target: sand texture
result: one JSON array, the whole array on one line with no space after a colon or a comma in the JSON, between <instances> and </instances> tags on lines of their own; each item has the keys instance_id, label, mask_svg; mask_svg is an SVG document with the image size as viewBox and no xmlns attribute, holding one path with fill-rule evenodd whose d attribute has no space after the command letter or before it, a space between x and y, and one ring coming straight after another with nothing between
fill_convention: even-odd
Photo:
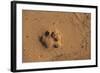
<instances>
[{"instance_id":1,"label":"sand texture","mask_svg":"<svg viewBox=\"0 0 100 73\"><path fill-rule=\"evenodd\" d=\"M38 62L53 61L76 60L82 60L91 59L91 39L90 41L91 37L91 15L90 13L86 13L70 12L61 12L45 11L41 11L27 10L23 10L22 13L22 18L23 34L22 38L23 44L22 42L23 46L22 52L23 50L23 56L22 54L23 59L22 59L24 63L31 62ZM53 31L56 34L52 34ZM41 41L41 36L42 38L42 44ZM57 40L55 39L56 37L57 39ZM49 32L46 32L47 31Z\"/></svg>"}]
</instances>

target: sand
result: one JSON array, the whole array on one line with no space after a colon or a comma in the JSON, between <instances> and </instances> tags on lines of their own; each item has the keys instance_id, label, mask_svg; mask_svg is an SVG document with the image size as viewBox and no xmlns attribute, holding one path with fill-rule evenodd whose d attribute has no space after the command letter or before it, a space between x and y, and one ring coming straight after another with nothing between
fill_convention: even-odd
<instances>
[{"instance_id":1,"label":"sand","mask_svg":"<svg viewBox=\"0 0 100 73\"><path fill-rule=\"evenodd\" d=\"M90 13L86 13L70 12L61 12L43 11L25 10L22 11L22 16L23 36L22 35L23 41L22 39L23 43L23 56L22 54L23 59L22 59L24 63L31 62L38 62L55 61L62 61L67 60L65 61L76 60L84 60L91 59L91 39L90 41L91 37L91 15ZM42 36L43 36L44 32L48 30L53 31L55 30L56 28L61 34L60 33L61 39L61 47L56 48L50 47L47 48L43 46L39 40L39 37ZM52 47L52 44L51 45Z\"/></svg>"}]
</instances>

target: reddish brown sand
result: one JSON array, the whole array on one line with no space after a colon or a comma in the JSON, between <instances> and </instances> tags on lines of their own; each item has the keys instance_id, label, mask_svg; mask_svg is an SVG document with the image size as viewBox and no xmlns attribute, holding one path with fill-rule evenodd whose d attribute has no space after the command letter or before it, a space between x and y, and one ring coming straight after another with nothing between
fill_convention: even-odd
<instances>
[{"instance_id":1,"label":"reddish brown sand","mask_svg":"<svg viewBox=\"0 0 100 73\"><path fill-rule=\"evenodd\" d=\"M90 31L91 23L90 25L91 19L91 14L87 13L69 12L59 12L43 11L25 10L24 9L22 13L23 27L23 58L23 62L35 62L52 61L73 60L81 60L90 59L91 57L91 40L90 42L91 37L90 35L91 29ZM52 30L56 29L60 31L62 33L60 34L62 37L62 46L57 48L45 48L41 43L39 40L39 36L43 35L44 32L49 29Z\"/></svg>"}]
</instances>

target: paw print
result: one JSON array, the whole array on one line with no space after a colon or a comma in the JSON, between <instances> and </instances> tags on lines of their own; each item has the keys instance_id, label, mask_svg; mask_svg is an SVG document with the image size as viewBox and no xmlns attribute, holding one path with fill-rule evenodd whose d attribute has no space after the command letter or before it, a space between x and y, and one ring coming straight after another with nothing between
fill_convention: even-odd
<instances>
[{"instance_id":1,"label":"paw print","mask_svg":"<svg viewBox=\"0 0 100 73\"><path fill-rule=\"evenodd\" d=\"M40 42L42 45L43 46L46 48L60 48L62 43L61 42L61 33L58 31L57 30L53 31L48 30L44 32L39 38Z\"/></svg>"}]
</instances>

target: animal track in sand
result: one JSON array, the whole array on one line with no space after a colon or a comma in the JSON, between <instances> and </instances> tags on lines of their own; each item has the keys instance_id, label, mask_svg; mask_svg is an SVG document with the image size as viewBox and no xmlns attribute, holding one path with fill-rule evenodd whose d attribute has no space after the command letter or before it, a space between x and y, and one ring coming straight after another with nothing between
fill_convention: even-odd
<instances>
[{"instance_id":1,"label":"animal track in sand","mask_svg":"<svg viewBox=\"0 0 100 73\"><path fill-rule=\"evenodd\" d=\"M62 41L61 33L56 29L57 30L52 31L54 30L46 30L39 38L39 40L43 47L48 48L60 48L62 44L61 39Z\"/></svg>"}]
</instances>

